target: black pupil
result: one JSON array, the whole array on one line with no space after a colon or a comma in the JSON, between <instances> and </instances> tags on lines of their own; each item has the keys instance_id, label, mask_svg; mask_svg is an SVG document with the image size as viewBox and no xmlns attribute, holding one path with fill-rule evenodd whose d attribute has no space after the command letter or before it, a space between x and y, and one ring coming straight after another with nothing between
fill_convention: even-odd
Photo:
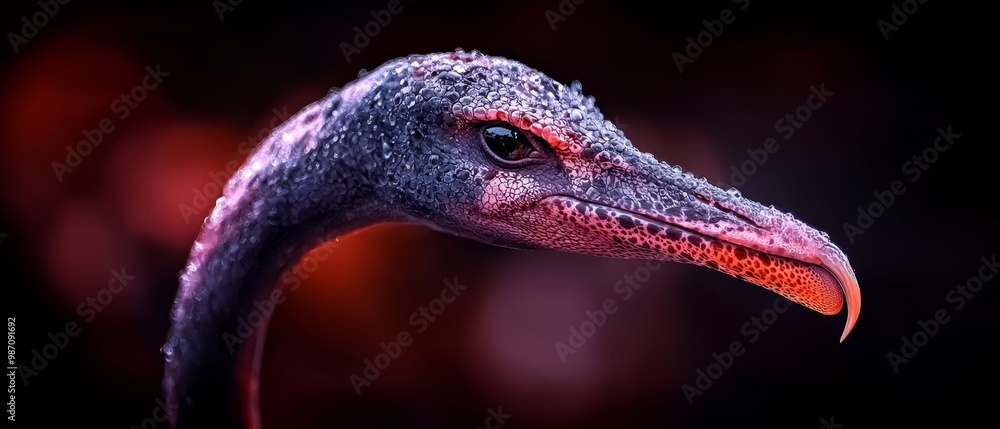
<instances>
[{"instance_id":1,"label":"black pupil","mask_svg":"<svg viewBox=\"0 0 1000 429\"><path fill-rule=\"evenodd\" d=\"M490 150L499 157L504 160L513 161L524 158L531 153L532 147L525 136L518 130L509 126L495 125L487 127L484 131L484 138Z\"/></svg>"}]
</instances>

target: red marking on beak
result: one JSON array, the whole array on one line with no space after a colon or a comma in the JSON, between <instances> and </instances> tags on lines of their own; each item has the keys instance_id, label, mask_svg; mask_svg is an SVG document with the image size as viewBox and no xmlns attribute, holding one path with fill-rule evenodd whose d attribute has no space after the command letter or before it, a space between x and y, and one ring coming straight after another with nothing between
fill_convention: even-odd
<instances>
[{"instance_id":1,"label":"red marking on beak","mask_svg":"<svg viewBox=\"0 0 1000 429\"><path fill-rule=\"evenodd\" d=\"M643 258L688 263L709 267L770 290L790 300L825 315L834 315L842 310L846 297L848 316L841 340L845 339L856 323L860 312L860 289L846 256L821 233L800 222L785 218L780 228L755 230L751 233L710 235L693 229L688 225L699 226L694 222L684 222L684 226L642 214L584 201L572 197L558 196L545 199L548 207L561 213L567 224L578 228L566 228L559 237L560 241L547 246L576 252L623 258ZM736 231L747 231L747 225L742 225ZM711 226L718 227L727 221L722 221Z\"/></svg>"}]
</instances>

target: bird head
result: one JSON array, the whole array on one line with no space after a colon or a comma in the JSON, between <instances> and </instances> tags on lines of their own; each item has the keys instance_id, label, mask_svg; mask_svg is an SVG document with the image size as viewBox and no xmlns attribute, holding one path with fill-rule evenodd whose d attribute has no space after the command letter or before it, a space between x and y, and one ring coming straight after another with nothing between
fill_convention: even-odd
<instances>
[{"instance_id":1,"label":"bird head","mask_svg":"<svg viewBox=\"0 0 1000 429\"><path fill-rule=\"evenodd\" d=\"M652 259L688 263L712 268L768 289L820 313L831 315L840 312L846 295L848 318L841 342L853 328L860 310L860 289L846 255L824 234L786 213L743 197L734 190L724 190L635 148L626 136L595 107L594 98L582 95L579 83L566 86L516 61L462 51L409 57L390 62L343 89L341 98L354 104L358 129L367 129L372 143L362 162L370 166L370 179L398 215L433 228L488 243L515 248L550 249L604 257Z\"/></svg>"}]
</instances>

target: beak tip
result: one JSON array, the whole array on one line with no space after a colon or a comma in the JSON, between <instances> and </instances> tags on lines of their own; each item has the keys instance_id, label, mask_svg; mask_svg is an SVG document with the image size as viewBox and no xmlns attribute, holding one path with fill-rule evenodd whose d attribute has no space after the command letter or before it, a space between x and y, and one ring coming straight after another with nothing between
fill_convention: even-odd
<instances>
[{"instance_id":1,"label":"beak tip","mask_svg":"<svg viewBox=\"0 0 1000 429\"><path fill-rule=\"evenodd\" d=\"M845 328L839 341L841 343L843 343L846 339L850 332L852 328L849 324L845 327Z\"/></svg>"},{"instance_id":2,"label":"beak tip","mask_svg":"<svg viewBox=\"0 0 1000 429\"><path fill-rule=\"evenodd\" d=\"M860 295L859 293L854 297L848 294L848 317L840 341L842 344L853 329L859 317L860 309Z\"/></svg>"},{"instance_id":3,"label":"beak tip","mask_svg":"<svg viewBox=\"0 0 1000 429\"><path fill-rule=\"evenodd\" d=\"M840 339L840 343L843 343L855 326L860 314L861 300L861 294L857 279L845 255L837 249L834 257L825 257L822 264L832 273L841 287L846 304L847 310L847 318L844 330Z\"/></svg>"},{"instance_id":4,"label":"beak tip","mask_svg":"<svg viewBox=\"0 0 1000 429\"><path fill-rule=\"evenodd\" d=\"M857 286L857 282L855 281L849 286L845 285L844 290L847 303L847 319L844 330L841 337L840 341L842 344L849 334L853 329L859 317L861 304L860 290Z\"/></svg>"}]
</instances>

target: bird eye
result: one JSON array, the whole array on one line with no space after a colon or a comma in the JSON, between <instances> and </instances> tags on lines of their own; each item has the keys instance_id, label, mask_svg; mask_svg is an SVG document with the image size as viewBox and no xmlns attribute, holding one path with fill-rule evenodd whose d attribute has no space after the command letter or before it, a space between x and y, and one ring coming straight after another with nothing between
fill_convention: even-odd
<instances>
[{"instance_id":1,"label":"bird eye","mask_svg":"<svg viewBox=\"0 0 1000 429\"><path fill-rule=\"evenodd\" d=\"M520 130L508 124L498 123L500 124L490 124L483 128L483 138L487 148L491 153L501 161L512 162L520 161L525 159L535 152L535 148L524 133Z\"/></svg>"}]
</instances>

